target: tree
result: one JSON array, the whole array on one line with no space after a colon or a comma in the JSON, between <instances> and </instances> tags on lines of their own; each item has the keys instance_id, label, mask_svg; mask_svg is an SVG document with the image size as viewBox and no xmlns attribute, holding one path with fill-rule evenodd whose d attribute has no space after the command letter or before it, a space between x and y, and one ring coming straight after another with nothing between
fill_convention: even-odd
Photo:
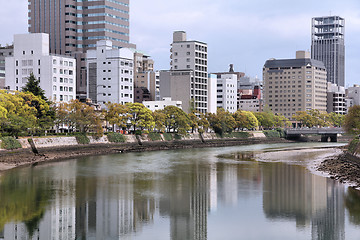
<instances>
[{"instance_id":1,"label":"tree","mask_svg":"<svg viewBox=\"0 0 360 240\"><path fill-rule=\"evenodd\" d=\"M151 114L153 115L154 123L155 123L154 130L156 129L157 130L161 132L164 132L165 130L165 125L166 115L163 110L156 110Z\"/></svg>"},{"instance_id":2,"label":"tree","mask_svg":"<svg viewBox=\"0 0 360 240\"><path fill-rule=\"evenodd\" d=\"M36 96L38 96L44 100L47 101L47 99L45 96L45 92L40 86L40 80L36 79L33 73L31 73L26 84L22 89L22 92L28 92L32 93Z\"/></svg>"},{"instance_id":3,"label":"tree","mask_svg":"<svg viewBox=\"0 0 360 240\"><path fill-rule=\"evenodd\" d=\"M106 122L107 121L113 125L113 131L116 131L115 126L116 125L121 128L127 128L127 123L131 116L129 112L129 107L130 106L117 103L107 103L106 105L108 109L108 110L104 112Z\"/></svg>"},{"instance_id":4,"label":"tree","mask_svg":"<svg viewBox=\"0 0 360 240\"><path fill-rule=\"evenodd\" d=\"M360 105L356 105L354 106L349 108L348 114L345 116L344 127L345 131L352 134L360 134Z\"/></svg>"},{"instance_id":5,"label":"tree","mask_svg":"<svg viewBox=\"0 0 360 240\"><path fill-rule=\"evenodd\" d=\"M236 126L236 122L231 113L222 108L218 108L216 114L210 113L207 116L210 126L214 131L214 132L219 134L222 135L226 132L231 132L235 127Z\"/></svg>"},{"instance_id":6,"label":"tree","mask_svg":"<svg viewBox=\"0 0 360 240\"><path fill-rule=\"evenodd\" d=\"M233 115L235 122L234 130L235 129L245 129L243 128L249 129L253 129L257 128L259 124L257 119L253 113L249 111L243 111L239 109Z\"/></svg>"},{"instance_id":7,"label":"tree","mask_svg":"<svg viewBox=\"0 0 360 240\"><path fill-rule=\"evenodd\" d=\"M98 134L102 134L102 127L100 117L98 113L96 113L95 109L87 104L83 103L78 100L71 100L68 104L67 102L68 120L70 126L74 127L81 132L85 133L91 131L97 132Z\"/></svg>"},{"instance_id":8,"label":"tree","mask_svg":"<svg viewBox=\"0 0 360 240\"><path fill-rule=\"evenodd\" d=\"M36 119L37 112L36 108L27 103L23 96L18 92L14 94L10 94L4 91L0 91L0 109L1 113L0 118L0 131L7 132L16 137L22 132L28 131L29 129L33 129L36 125L37 117Z\"/></svg>"},{"instance_id":9,"label":"tree","mask_svg":"<svg viewBox=\"0 0 360 240\"><path fill-rule=\"evenodd\" d=\"M181 109L175 106L166 106L163 111L166 117L165 120L165 124L166 128L169 132L172 130L181 134L186 134L187 131L191 129L190 124L190 120L187 114Z\"/></svg>"},{"instance_id":10,"label":"tree","mask_svg":"<svg viewBox=\"0 0 360 240\"><path fill-rule=\"evenodd\" d=\"M332 112L332 113L327 114L327 120L332 126L337 127L342 127L344 123L345 119L345 115L340 114Z\"/></svg>"},{"instance_id":11,"label":"tree","mask_svg":"<svg viewBox=\"0 0 360 240\"><path fill-rule=\"evenodd\" d=\"M195 114L195 110L191 112L188 115L189 120L189 124L191 128L191 132L194 133L194 132L198 127L199 119L197 115Z\"/></svg>"},{"instance_id":12,"label":"tree","mask_svg":"<svg viewBox=\"0 0 360 240\"><path fill-rule=\"evenodd\" d=\"M131 115L130 120L131 124L133 125L134 129L135 130L139 128L142 130L145 129L149 130L153 129L153 128L155 124L152 114L151 110L150 110L140 103L127 103L126 105L128 106L130 115Z\"/></svg>"}]
</instances>

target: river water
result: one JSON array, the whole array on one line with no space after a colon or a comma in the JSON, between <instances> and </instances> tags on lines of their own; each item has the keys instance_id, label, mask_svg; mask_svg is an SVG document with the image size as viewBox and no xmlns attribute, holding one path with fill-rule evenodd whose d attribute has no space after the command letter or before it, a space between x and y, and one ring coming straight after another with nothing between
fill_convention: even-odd
<instances>
[{"instance_id":1,"label":"river water","mask_svg":"<svg viewBox=\"0 0 360 240\"><path fill-rule=\"evenodd\" d=\"M121 154L81 158L72 160L10 170L0 175L0 239L177 239L181 240L202 239L321 239L327 240L360 239L360 192L308 170L323 158L336 153L334 148L317 148L326 146L331 147L339 144L321 143L300 143L296 144L274 144L198 149L193 149Z\"/></svg>"}]
</instances>

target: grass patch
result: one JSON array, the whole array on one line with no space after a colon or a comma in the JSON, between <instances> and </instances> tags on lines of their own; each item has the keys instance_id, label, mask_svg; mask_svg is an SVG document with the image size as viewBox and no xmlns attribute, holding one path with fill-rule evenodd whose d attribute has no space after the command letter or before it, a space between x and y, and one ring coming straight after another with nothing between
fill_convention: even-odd
<instances>
[{"instance_id":1,"label":"grass patch","mask_svg":"<svg viewBox=\"0 0 360 240\"><path fill-rule=\"evenodd\" d=\"M171 133L163 133L163 134L165 141L172 141L173 139L173 137Z\"/></svg>"},{"instance_id":2,"label":"grass patch","mask_svg":"<svg viewBox=\"0 0 360 240\"><path fill-rule=\"evenodd\" d=\"M112 132L114 133L109 133L107 134L108 140L109 142L118 143L124 143L126 140L125 136L123 134L119 133L118 133Z\"/></svg>"},{"instance_id":3,"label":"grass patch","mask_svg":"<svg viewBox=\"0 0 360 240\"><path fill-rule=\"evenodd\" d=\"M181 135L177 133L174 134L174 139L177 140L181 140L182 139L182 135Z\"/></svg>"},{"instance_id":4,"label":"grass patch","mask_svg":"<svg viewBox=\"0 0 360 240\"><path fill-rule=\"evenodd\" d=\"M150 132L148 135L149 139L152 141L161 141L162 139L160 133L154 132Z\"/></svg>"},{"instance_id":5,"label":"grass patch","mask_svg":"<svg viewBox=\"0 0 360 240\"><path fill-rule=\"evenodd\" d=\"M76 134L75 137L78 144L88 144L90 143L90 139L85 135L87 134L82 133L80 134Z\"/></svg>"},{"instance_id":6,"label":"grass patch","mask_svg":"<svg viewBox=\"0 0 360 240\"><path fill-rule=\"evenodd\" d=\"M1 144L1 148L4 149L8 150L17 149L22 147L20 143L13 137L7 136L9 137L4 137L0 138L2 140Z\"/></svg>"},{"instance_id":7,"label":"grass patch","mask_svg":"<svg viewBox=\"0 0 360 240\"><path fill-rule=\"evenodd\" d=\"M263 132L266 137L271 138L280 138L281 136L279 131L275 130L264 130Z\"/></svg>"}]
</instances>

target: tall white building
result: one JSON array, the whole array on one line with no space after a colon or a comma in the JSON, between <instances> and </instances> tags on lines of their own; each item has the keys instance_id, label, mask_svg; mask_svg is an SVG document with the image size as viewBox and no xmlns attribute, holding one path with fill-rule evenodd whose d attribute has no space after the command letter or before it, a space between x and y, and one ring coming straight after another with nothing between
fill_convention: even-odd
<instances>
[{"instance_id":1,"label":"tall white building","mask_svg":"<svg viewBox=\"0 0 360 240\"><path fill-rule=\"evenodd\" d=\"M134 86L133 77L133 73L134 69L133 64L133 53L130 49L126 48L117 49L113 47L112 42L107 40L102 40L97 42L96 50L87 50L87 65L88 73L87 82L88 80L87 89L87 97L91 99L95 103L99 103L103 108L107 102L125 104L134 101L133 90Z\"/></svg>"},{"instance_id":2,"label":"tall white building","mask_svg":"<svg viewBox=\"0 0 360 240\"><path fill-rule=\"evenodd\" d=\"M181 86L178 84L169 84L177 87L178 96L184 96L180 98L175 98L173 95L165 97L170 97L174 100L182 101L183 105L183 109L185 112L189 112L191 107L193 107L200 112L205 113L208 111L208 83L207 60L207 44L199 41L187 41L186 34L184 31L177 31L173 33L173 41L171 51L171 68L170 81L179 81L179 76L185 76L186 79ZM187 106L187 102L191 102L191 105ZM193 73L188 75L189 71ZM191 74L192 78L188 78ZM178 80L174 80L175 77Z\"/></svg>"},{"instance_id":3,"label":"tall white building","mask_svg":"<svg viewBox=\"0 0 360 240\"><path fill-rule=\"evenodd\" d=\"M227 74L217 74L217 107L222 108L232 113L236 112L237 108L237 76L238 75L229 73Z\"/></svg>"},{"instance_id":4,"label":"tall white building","mask_svg":"<svg viewBox=\"0 0 360 240\"><path fill-rule=\"evenodd\" d=\"M341 86L338 86L329 82L327 84L327 112L329 113L334 112L338 114L346 114L347 112L346 101L345 96L346 96L345 92L345 88Z\"/></svg>"},{"instance_id":5,"label":"tall white building","mask_svg":"<svg viewBox=\"0 0 360 240\"><path fill-rule=\"evenodd\" d=\"M33 34L20 34L14 36L14 52L12 57L7 57L5 60L5 66L6 70L5 77L5 87L11 90L21 90L26 84L31 73L33 73L36 78L40 80L40 86L45 92L45 96L52 101L68 101L75 98L76 94L76 62L74 58L64 56L49 54L49 35L44 33L35 33Z\"/></svg>"}]
</instances>

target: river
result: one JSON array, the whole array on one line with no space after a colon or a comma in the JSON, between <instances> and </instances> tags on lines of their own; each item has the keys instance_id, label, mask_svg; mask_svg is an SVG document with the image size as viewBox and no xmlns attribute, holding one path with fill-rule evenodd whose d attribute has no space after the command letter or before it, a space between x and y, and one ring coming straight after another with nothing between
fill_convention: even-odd
<instances>
[{"instance_id":1,"label":"river","mask_svg":"<svg viewBox=\"0 0 360 240\"><path fill-rule=\"evenodd\" d=\"M318 239L330 240L360 239L360 192L317 173L314 166L324 158L337 153L334 147L341 145L334 143L284 143L215 148L173 150L88 157L9 170L0 174L0 239L172 239L176 240L207 239Z\"/></svg>"}]
</instances>

